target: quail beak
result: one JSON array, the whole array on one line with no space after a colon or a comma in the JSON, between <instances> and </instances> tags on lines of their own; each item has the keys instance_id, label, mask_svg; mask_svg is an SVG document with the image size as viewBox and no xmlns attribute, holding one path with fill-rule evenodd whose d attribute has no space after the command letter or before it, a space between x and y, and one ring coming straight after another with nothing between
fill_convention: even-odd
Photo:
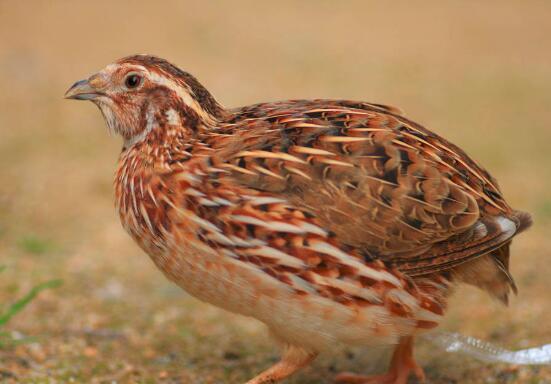
<instances>
[{"instance_id":1,"label":"quail beak","mask_svg":"<svg viewBox=\"0 0 551 384\"><path fill-rule=\"evenodd\" d=\"M101 94L96 89L91 86L89 81L86 79L78 81L71 86L67 91L63 97L67 99L86 100L92 100Z\"/></svg>"}]
</instances>

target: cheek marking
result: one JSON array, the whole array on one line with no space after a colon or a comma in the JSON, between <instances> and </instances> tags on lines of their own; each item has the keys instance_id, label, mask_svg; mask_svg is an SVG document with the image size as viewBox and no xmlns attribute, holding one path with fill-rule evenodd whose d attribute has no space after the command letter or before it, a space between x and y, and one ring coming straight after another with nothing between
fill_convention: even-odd
<instances>
[{"instance_id":1,"label":"cheek marking","mask_svg":"<svg viewBox=\"0 0 551 384\"><path fill-rule=\"evenodd\" d=\"M124 140L124 145L126 149L133 145L144 140L149 133L151 132L155 125L155 121L154 117L155 111L151 104L147 110L146 117L146 125L144 130L137 134L129 138Z\"/></svg>"},{"instance_id":2,"label":"cheek marking","mask_svg":"<svg viewBox=\"0 0 551 384\"><path fill-rule=\"evenodd\" d=\"M171 125L180 125L180 117L178 113L173 109L168 109L165 114L167 118L168 123Z\"/></svg>"}]
</instances>

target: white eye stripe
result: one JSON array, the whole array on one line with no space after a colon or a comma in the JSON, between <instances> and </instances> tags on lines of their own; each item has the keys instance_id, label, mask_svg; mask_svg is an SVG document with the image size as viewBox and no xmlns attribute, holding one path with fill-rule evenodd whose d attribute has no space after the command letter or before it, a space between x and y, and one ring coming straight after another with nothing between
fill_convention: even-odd
<instances>
[{"instance_id":1,"label":"white eye stripe","mask_svg":"<svg viewBox=\"0 0 551 384\"><path fill-rule=\"evenodd\" d=\"M200 105L191 95L188 89L183 85L179 84L174 81L167 78L155 72L148 72L148 79L152 82L159 85L166 87L174 92L182 101L185 104L193 110L200 116L208 119L212 117L207 113Z\"/></svg>"}]
</instances>

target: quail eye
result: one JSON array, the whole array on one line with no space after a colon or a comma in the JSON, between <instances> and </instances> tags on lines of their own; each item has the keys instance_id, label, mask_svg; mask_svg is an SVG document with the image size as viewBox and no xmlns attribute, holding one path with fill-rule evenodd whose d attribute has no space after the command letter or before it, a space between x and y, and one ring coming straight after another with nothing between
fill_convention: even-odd
<instances>
[{"instance_id":1,"label":"quail eye","mask_svg":"<svg viewBox=\"0 0 551 384\"><path fill-rule=\"evenodd\" d=\"M140 76L136 74L129 74L125 79L125 86L130 89L137 88L140 84L142 80L141 76Z\"/></svg>"}]
</instances>

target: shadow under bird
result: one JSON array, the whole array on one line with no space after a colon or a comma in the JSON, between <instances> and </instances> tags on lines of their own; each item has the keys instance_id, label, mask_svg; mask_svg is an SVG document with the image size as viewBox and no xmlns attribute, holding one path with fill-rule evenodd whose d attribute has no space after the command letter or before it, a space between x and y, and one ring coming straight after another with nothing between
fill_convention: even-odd
<instances>
[{"instance_id":1,"label":"shadow under bird","mask_svg":"<svg viewBox=\"0 0 551 384\"><path fill-rule=\"evenodd\" d=\"M504 303L516 287L508 268L511 238L531 225L530 215L512 209L504 199L495 179L458 147L406 117L396 108L372 103L343 100L293 100L263 103L232 109L223 108L195 78L160 57L137 55L117 60L89 78L73 84L65 98L89 100L99 107L110 130L122 136L124 143L115 177L116 205L124 228L169 279L197 298L217 306L264 322L283 347L282 360L252 379L247 384L275 383L309 364L320 352L333 350L335 345L396 345L388 374L368 377L344 372L334 379L341 383L384 383L405 384L412 373L423 381L424 374L413 358L413 337L438 325L446 310L446 302L456 282L476 285Z\"/></svg>"}]
</instances>

